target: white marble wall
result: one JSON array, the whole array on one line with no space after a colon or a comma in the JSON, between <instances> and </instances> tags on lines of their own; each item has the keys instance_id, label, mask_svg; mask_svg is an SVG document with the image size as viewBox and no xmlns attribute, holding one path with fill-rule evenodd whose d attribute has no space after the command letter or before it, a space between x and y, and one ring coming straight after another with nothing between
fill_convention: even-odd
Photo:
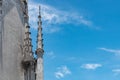
<instances>
[{"instance_id":1,"label":"white marble wall","mask_svg":"<svg viewBox=\"0 0 120 80\"><path fill-rule=\"evenodd\" d=\"M19 4L21 3L17 3L21 0L2 0L4 1L3 4L3 15L4 13L3 18L2 29L1 29L3 34L2 35L2 42L1 44L0 42L0 47L2 43L2 48L1 47L2 54L1 52L2 56L0 57L2 60L2 68L3 66L2 70L0 70L1 75L2 75L0 80L24 80L23 71L23 69L21 67L22 53L22 49L21 51L20 45L24 44L23 43L24 35L24 25L22 21L23 21L22 12ZM1 43L1 39L0 40ZM0 36L1 37L1 34Z\"/></svg>"},{"instance_id":2,"label":"white marble wall","mask_svg":"<svg viewBox=\"0 0 120 80\"><path fill-rule=\"evenodd\" d=\"M41 57L39 57L37 61L37 65L36 74L37 75L36 80L43 80L44 77L43 72L43 58Z\"/></svg>"}]
</instances>

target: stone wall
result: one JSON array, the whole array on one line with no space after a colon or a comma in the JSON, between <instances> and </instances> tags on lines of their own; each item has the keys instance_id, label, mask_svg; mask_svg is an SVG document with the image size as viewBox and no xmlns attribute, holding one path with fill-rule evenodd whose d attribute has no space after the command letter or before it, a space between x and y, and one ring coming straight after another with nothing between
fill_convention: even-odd
<instances>
[{"instance_id":1,"label":"stone wall","mask_svg":"<svg viewBox=\"0 0 120 80\"><path fill-rule=\"evenodd\" d=\"M3 8L2 6L3 13L4 15L2 16L3 18L2 26L0 26L0 50L1 48L0 53L0 58L2 62L0 62L1 65L2 63L2 69L0 69L0 80L24 80L24 76L22 75L24 75L23 70L21 67L22 53L22 48L21 46L23 45L24 33L24 29L23 16L20 3L20 0L3 0ZM1 33L2 31L2 35L1 37Z\"/></svg>"},{"instance_id":2,"label":"stone wall","mask_svg":"<svg viewBox=\"0 0 120 80\"><path fill-rule=\"evenodd\" d=\"M2 69L2 23L1 22L3 21L0 21L0 80L1 80L1 79L2 73L1 75Z\"/></svg>"}]
</instances>

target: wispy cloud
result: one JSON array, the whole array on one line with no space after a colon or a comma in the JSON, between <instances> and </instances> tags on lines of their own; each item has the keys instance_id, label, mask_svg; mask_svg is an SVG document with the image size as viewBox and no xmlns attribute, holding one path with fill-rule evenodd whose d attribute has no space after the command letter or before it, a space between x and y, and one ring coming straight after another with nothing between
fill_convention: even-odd
<instances>
[{"instance_id":1,"label":"wispy cloud","mask_svg":"<svg viewBox=\"0 0 120 80\"><path fill-rule=\"evenodd\" d=\"M79 25L81 24L87 26L85 27L90 27L91 29L94 25L94 23L90 20L85 19L85 17L79 13L70 11L64 11L57 9L54 7L47 5L35 3L30 1L29 6L29 7L30 23L34 26L31 27L36 29L37 27L37 25L33 25L34 24L37 22L38 6L41 5L41 10L43 25L45 27L43 27L45 31L50 33L51 31L51 33L56 32L60 30L60 27L57 26L60 24L72 24L74 25L79 24ZM98 27L93 27L96 28Z\"/></svg>"},{"instance_id":2,"label":"wispy cloud","mask_svg":"<svg viewBox=\"0 0 120 80\"><path fill-rule=\"evenodd\" d=\"M100 64L84 64L80 67L88 70L94 70L100 67L102 67L102 65Z\"/></svg>"},{"instance_id":3,"label":"wispy cloud","mask_svg":"<svg viewBox=\"0 0 120 80\"><path fill-rule=\"evenodd\" d=\"M67 75L70 75L71 73L71 72L68 68L67 66L60 66L62 67L58 67L56 72L55 73L55 77L58 79L63 78Z\"/></svg>"},{"instance_id":4,"label":"wispy cloud","mask_svg":"<svg viewBox=\"0 0 120 80\"><path fill-rule=\"evenodd\" d=\"M75 57L68 57L67 60L71 60L70 61L78 59Z\"/></svg>"},{"instance_id":5,"label":"wispy cloud","mask_svg":"<svg viewBox=\"0 0 120 80\"><path fill-rule=\"evenodd\" d=\"M105 48L98 48L98 49L108 52L113 53L117 55L120 55L120 50L111 49Z\"/></svg>"},{"instance_id":6,"label":"wispy cloud","mask_svg":"<svg viewBox=\"0 0 120 80\"><path fill-rule=\"evenodd\" d=\"M49 51L51 52L46 52L46 57L48 57L50 59L54 59L56 57L53 51Z\"/></svg>"},{"instance_id":7,"label":"wispy cloud","mask_svg":"<svg viewBox=\"0 0 120 80\"><path fill-rule=\"evenodd\" d=\"M35 2L30 2L29 5L29 12L30 22L32 26L33 29L37 29L37 24L38 18L37 20L38 15L39 5L41 5L41 11L43 26L43 30L47 33L52 33L57 32L61 29L57 26L59 25L54 25L57 24L58 20L57 19L57 15L54 11L56 10L50 6L42 4L34 3Z\"/></svg>"},{"instance_id":8,"label":"wispy cloud","mask_svg":"<svg viewBox=\"0 0 120 80\"><path fill-rule=\"evenodd\" d=\"M115 75L120 75L120 69L113 69L112 72L114 72Z\"/></svg>"}]
</instances>

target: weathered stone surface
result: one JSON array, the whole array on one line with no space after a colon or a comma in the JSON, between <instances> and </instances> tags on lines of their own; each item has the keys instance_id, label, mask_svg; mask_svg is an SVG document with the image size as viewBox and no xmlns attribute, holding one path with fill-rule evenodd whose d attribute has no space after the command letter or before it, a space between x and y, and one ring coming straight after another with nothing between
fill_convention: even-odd
<instances>
[{"instance_id":1,"label":"weathered stone surface","mask_svg":"<svg viewBox=\"0 0 120 80\"><path fill-rule=\"evenodd\" d=\"M23 71L21 67L22 54L20 46L21 45L23 44L24 32L24 25L22 21L23 21L23 17L21 16L24 16L20 13L22 12L20 7L20 3L17 3L21 0L3 0L3 7L2 7L3 12L4 16L3 14L3 19L2 26L0 26L0 62L1 60L0 65L1 65L0 70L0 80L24 80L23 73ZM2 31L2 35L1 33Z\"/></svg>"},{"instance_id":2,"label":"weathered stone surface","mask_svg":"<svg viewBox=\"0 0 120 80\"><path fill-rule=\"evenodd\" d=\"M1 25L2 25L0 20L0 80L3 80L1 79L2 75L1 73L2 71L2 30Z\"/></svg>"},{"instance_id":3,"label":"weathered stone surface","mask_svg":"<svg viewBox=\"0 0 120 80\"><path fill-rule=\"evenodd\" d=\"M43 80L43 76L44 78L43 73L43 58L41 57L39 57L37 61L37 69L36 70L37 76L36 80Z\"/></svg>"},{"instance_id":4,"label":"weathered stone surface","mask_svg":"<svg viewBox=\"0 0 120 80\"><path fill-rule=\"evenodd\" d=\"M1 35L2 31L1 31L0 32L0 64L1 62L1 58L2 54L1 56L2 52L2 33ZM1 29L1 28L0 26L0 31Z\"/></svg>"}]
</instances>

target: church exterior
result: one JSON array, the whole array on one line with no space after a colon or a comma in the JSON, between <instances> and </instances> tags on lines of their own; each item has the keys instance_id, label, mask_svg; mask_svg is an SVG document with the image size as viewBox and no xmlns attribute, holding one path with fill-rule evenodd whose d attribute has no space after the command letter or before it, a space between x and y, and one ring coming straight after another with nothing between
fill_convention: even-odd
<instances>
[{"instance_id":1,"label":"church exterior","mask_svg":"<svg viewBox=\"0 0 120 80\"><path fill-rule=\"evenodd\" d=\"M43 47L42 30L42 26L40 9L39 7L38 24L37 42L37 48L35 53L32 50L32 40L30 35L31 33L29 29L30 29L29 22L28 24L29 19L28 10L28 1L26 0L0 0L0 80L43 80L43 54L44 52ZM37 55L37 59L34 58L33 54L36 54ZM37 24L37 21L36 22Z\"/></svg>"}]
</instances>

